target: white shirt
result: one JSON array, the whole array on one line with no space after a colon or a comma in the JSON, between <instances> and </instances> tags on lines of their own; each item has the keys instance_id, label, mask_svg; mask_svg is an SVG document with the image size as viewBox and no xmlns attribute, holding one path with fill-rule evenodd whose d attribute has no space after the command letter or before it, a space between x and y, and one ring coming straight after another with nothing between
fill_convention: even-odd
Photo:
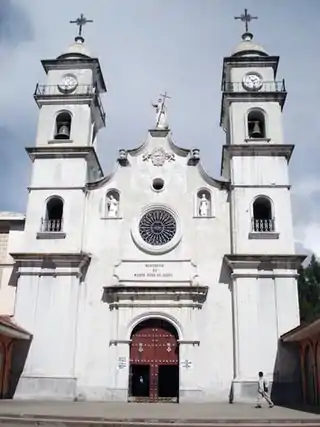
<instances>
[{"instance_id":1,"label":"white shirt","mask_svg":"<svg viewBox=\"0 0 320 427\"><path fill-rule=\"evenodd\" d=\"M268 383L266 379L263 377L259 377L258 384L258 392L264 392L264 387L268 387Z\"/></svg>"}]
</instances>

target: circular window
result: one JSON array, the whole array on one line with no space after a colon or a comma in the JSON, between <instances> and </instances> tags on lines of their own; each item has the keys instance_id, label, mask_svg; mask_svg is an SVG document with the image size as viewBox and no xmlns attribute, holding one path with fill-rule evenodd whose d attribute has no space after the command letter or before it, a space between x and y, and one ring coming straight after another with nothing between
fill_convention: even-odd
<instances>
[{"instance_id":1,"label":"circular window","mask_svg":"<svg viewBox=\"0 0 320 427\"><path fill-rule=\"evenodd\" d=\"M139 223L139 232L143 240L147 243L153 246L160 246L165 244L171 241L175 235L177 226L174 217L168 212L164 210L160 209L156 209L150 211L143 215Z\"/></svg>"},{"instance_id":2,"label":"circular window","mask_svg":"<svg viewBox=\"0 0 320 427\"><path fill-rule=\"evenodd\" d=\"M152 205L145 206L139 214L134 218L131 230L131 234L134 242L140 249L150 254L163 254L169 252L178 245L182 238L181 227L178 215L170 206L163 204L150 204Z\"/></svg>"},{"instance_id":3,"label":"circular window","mask_svg":"<svg viewBox=\"0 0 320 427\"><path fill-rule=\"evenodd\" d=\"M152 186L155 191L161 191L163 189L164 185L164 180L160 178L155 178L153 181Z\"/></svg>"}]
</instances>

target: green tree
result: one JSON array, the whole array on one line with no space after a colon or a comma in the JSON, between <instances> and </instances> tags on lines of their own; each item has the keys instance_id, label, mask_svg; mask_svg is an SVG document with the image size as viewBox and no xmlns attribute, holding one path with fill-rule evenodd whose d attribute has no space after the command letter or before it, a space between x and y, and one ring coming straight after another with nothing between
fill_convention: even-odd
<instances>
[{"instance_id":1,"label":"green tree","mask_svg":"<svg viewBox=\"0 0 320 427\"><path fill-rule=\"evenodd\" d=\"M307 322L311 321L320 316L320 264L314 255L312 255L309 265L305 268L301 267L299 270L298 285L299 298L300 310L300 319L301 323Z\"/></svg>"}]
</instances>

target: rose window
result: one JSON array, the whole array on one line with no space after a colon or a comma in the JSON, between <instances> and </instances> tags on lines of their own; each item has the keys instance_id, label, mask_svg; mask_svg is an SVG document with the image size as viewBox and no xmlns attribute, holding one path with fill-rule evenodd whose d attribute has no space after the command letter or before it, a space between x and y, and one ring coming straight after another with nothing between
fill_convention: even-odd
<instances>
[{"instance_id":1,"label":"rose window","mask_svg":"<svg viewBox=\"0 0 320 427\"><path fill-rule=\"evenodd\" d=\"M173 216L168 212L164 210L160 209L154 209L144 214L141 219L139 223L139 231L142 238L145 242L153 246L160 246L165 244L171 241L175 235L177 227L176 222Z\"/></svg>"}]
</instances>

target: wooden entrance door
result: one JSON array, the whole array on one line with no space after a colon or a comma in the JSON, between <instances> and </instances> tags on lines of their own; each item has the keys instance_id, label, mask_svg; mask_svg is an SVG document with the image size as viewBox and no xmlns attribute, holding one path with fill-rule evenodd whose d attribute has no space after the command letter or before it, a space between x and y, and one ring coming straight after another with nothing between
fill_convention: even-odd
<instances>
[{"instance_id":1,"label":"wooden entrance door","mask_svg":"<svg viewBox=\"0 0 320 427\"><path fill-rule=\"evenodd\" d=\"M179 387L179 359L178 336L174 327L169 323L161 319L149 319L137 325L132 334L132 339L130 351L130 371L129 392L131 400L142 401L178 401Z\"/></svg>"}]
</instances>

